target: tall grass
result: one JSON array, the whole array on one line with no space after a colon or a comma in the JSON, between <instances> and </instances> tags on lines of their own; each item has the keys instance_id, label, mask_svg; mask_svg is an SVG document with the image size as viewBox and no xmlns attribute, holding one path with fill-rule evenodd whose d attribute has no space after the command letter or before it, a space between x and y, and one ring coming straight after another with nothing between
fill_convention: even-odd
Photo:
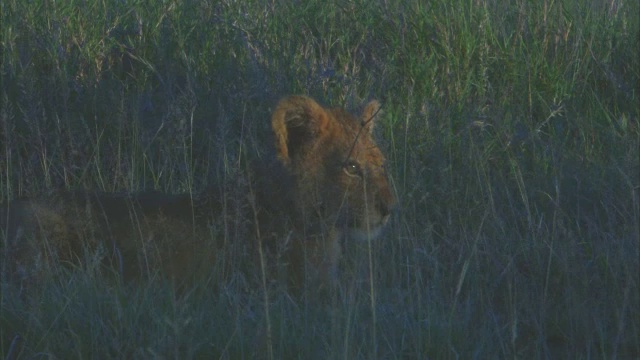
<instances>
[{"instance_id":1,"label":"tall grass","mask_svg":"<svg viewBox=\"0 0 640 360\"><path fill-rule=\"evenodd\" d=\"M640 10L638 1L402 1L212 2L100 1L4 1L1 5L0 199L7 200L61 187L130 191L157 189L173 192L202 190L207 184L233 177L247 157L260 156L271 140L268 114L279 97L292 93L309 94L327 104L355 108L373 96L383 101L385 114L376 130L390 161L389 168L400 206L385 237L371 247L348 244L342 290L329 307L275 296L267 304L258 284L250 291L238 291L233 284L212 290L203 284L182 297L157 284L133 288L114 287L80 270L49 284L39 297L27 301L16 297L2 284L0 319L0 354L28 357L47 355L59 358L204 357L237 358L632 358L640 356L639 233L639 158Z\"/></svg>"}]
</instances>

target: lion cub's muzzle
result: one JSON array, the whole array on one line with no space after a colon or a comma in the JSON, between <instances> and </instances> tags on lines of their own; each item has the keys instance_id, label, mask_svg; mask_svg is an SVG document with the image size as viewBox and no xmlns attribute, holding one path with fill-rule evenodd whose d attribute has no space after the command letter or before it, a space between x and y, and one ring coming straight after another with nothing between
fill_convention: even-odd
<instances>
[{"instance_id":1,"label":"lion cub's muzzle","mask_svg":"<svg viewBox=\"0 0 640 360\"><path fill-rule=\"evenodd\" d=\"M388 185L381 189L377 195L376 200L376 209L381 219L380 224L381 227L385 226L388 222L391 216L392 211L396 204L395 198L389 189Z\"/></svg>"},{"instance_id":2,"label":"lion cub's muzzle","mask_svg":"<svg viewBox=\"0 0 640 360\"><path fill-rule=\"evenodd\" d=\"M357 225L350 230L353 237L360 239L374 239L378 237L389 221L396 203L395 198L391 192L385 179L380 189L375 193L372 206L365 212L368 214L365 218L361 218Z\"/></svg>"},{"instance_id":3,"label":"lion cub's muzzle","mask_svg":"<svg viewBox=\"0 0 640 360\"><path fill-rule=\"evenodd\" d=\"M376 209L381 218L381 227L387 224L390 218L392 210L395 205L395 200L390 194L387 196L378 198L376 202Z\"/></svg>"}]
</instances>

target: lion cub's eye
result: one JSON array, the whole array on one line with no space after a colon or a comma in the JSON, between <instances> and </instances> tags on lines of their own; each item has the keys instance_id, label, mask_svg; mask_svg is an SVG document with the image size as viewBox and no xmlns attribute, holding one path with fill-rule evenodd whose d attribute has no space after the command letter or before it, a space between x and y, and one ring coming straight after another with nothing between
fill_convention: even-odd
<instances>
[{"instance_id":1,"label":"lion cub's eye","mask_svg":"<svg viewBox=\"0 0 640 360\"><path fill-rule=\"evenodd\" d=\"M362 172L360 166L357 162L353 161L348 161L344 163L343 168L347 175L352 176L361 176Z\"/></svg>"}]
</instances>

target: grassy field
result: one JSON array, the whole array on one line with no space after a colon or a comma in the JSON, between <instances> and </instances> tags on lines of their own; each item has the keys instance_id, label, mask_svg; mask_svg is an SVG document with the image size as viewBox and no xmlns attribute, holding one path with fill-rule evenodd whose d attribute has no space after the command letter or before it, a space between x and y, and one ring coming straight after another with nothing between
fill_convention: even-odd
<instances>
[{"instance_id":1,"label":"grassy field","mask_svg":"<svg viewBox=\"0 0 640 360\"><path fill-rule=\"evenodd\" d=\"M400 204L387 232L369 248L353 246L344 264L345 290L328 305L294 301L282 293L266 302L260 287L202 284L180 297L171 288L153 284L130 287L115 286L83 270L49 282L40 296L26 301L14 295L9 284L0 284L0 355L27 358L418 359L521 358L631 359L640 357L639 231L640 2L627 0L461 1L170 1L36 1L2 0L1 8L0 159L0 199L4 201L57 188L135 191L154 189L170 192L200 191L209 183L239 171L243 159L256 155L271 138L269 116L278 99L288 94L306 94L328 105L357 109L372 97L382 101L384 114L376 129ZM371 278L360 275L371 257Z\"/></svg>"}]
</instances>

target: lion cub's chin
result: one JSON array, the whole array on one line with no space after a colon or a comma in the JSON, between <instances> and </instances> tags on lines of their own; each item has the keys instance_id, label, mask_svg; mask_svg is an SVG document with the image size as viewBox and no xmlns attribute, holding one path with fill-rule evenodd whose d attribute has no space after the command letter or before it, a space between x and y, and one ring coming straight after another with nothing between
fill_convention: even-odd
<instances>
[{"instance_id":1,"label":"lion cub's chin","mask_svg":"<svg viewBox=\"0 0 640 360\"><path fill-rule=\"evenodd\" d=\"M367 230L368 229L350 228L348 230L348 236L353 239L357 241L365 241L374 240L379 237L383 228L382 224L377 226L373 226Z\"/></svg>"}]
</instances>

